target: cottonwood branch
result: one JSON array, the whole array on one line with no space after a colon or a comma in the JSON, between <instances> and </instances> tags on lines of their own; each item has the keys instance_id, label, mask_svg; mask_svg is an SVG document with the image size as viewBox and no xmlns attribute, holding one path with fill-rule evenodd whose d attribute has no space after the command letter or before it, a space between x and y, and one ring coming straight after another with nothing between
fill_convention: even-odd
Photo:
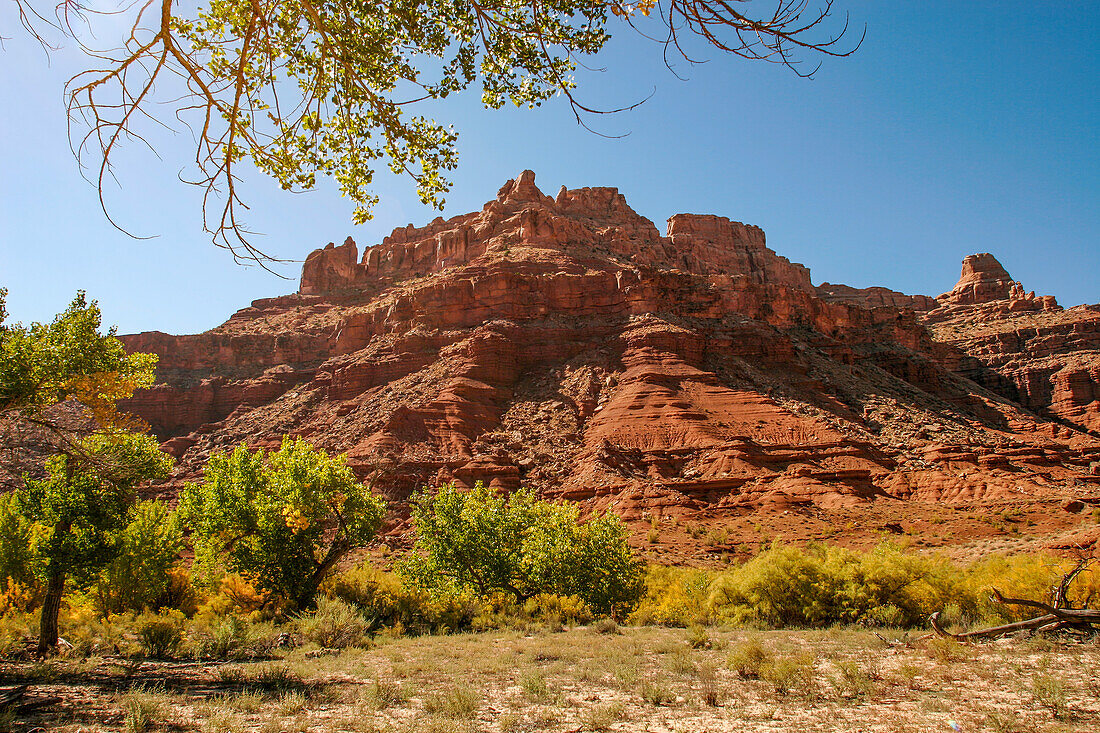
<instances>
[{"instance_id":1,"label":"cottonwood branch","mask_svg":"<svg viewBox=\"0 0 1100 733\"><path fill-rule=\"evenodd\" d=\"M454 135L433 121L402 116L402 108L464 90L478 80L495 107L509 96L518 103L536 104L557 93L566 98L578 123L589 129L585 117L631 110L646 100L609 110L580 102L569 74L581 57L600 50L608 10L637 30L635 11L650 13L664 26L666 63L671 48L693 63L684 45L689 36L736 57L781 63L803 77L815 72L802 69L803 56L849 56L864 40L841 48L849 21L832 33L826 31L834 0L780 0L766 5L760 0L640 0L637 5L591 0L565 6L530 0L519 6L499 0L472 0L448 9L414 8L417 13L439 13L439 17L403 16L411 7L344 0L237 0L190 20L173 14L173 0L141 0L128 8L135 18L121 47L105 53L83 47L102 66L76 74L66 86L71 139L78 159L98 158L92 167L102 210L116 228L105 198L105 185L113 176L113 160L122 141L137 141L157 152L140 128L147 123L165 125L164 104L194 136L196 175L180 175L181 180L202 188L203 228L239 261L267 266L281 261L254 245L241 213L249 208L240 195L241 163L246 157L288 191L313 188L317 174L334 177L363 218L376 199L369 191L378 158L386 159L391 169L414 178L423 201L440 206L450 183L439 173L455 166ZM436 59L443 68L437 81L423 81L427 66L420 59ZM68 0L59 5L67 14L84 12L79 4ZM16 0L23 18L27 0Z\"/></svg>"}]
</instances>

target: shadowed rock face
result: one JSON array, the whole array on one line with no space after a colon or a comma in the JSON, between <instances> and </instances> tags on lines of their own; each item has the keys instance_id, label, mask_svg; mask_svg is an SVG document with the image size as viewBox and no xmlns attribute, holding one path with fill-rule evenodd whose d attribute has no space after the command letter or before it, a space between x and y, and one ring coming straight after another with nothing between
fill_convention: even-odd
<instances>
[{"instance_id":1,"label":"shadowed rock face","mask_svg":"<svg viewBox=\"0 0 1100 733\"><path fill-rule=\"evenodd\" d=\"M939 296L940 307L926 313L924 319L937 340L951 346L966 357L955 362L954 356L943 364L961 374L1036 413L1057 419L1073 427L1100 433L1100 307L1087 305L1063 310L1053 296L1041 296L1025 291L1021 283L1013 280L991 254L969 255L963 262L962 277L951 293Z\"/></svg>"},{"instance_id":2,"label":"shadowed rock face","mask_svg":"<svg viewBox=\"0 0 1100 733\"><path fill-rule=\"evenodd\" d=\"M130 348L161 353L161 384L134 397L128 406L151 423L180 461L174 483L196 476L211 452L242 442L273 447L288 432L344 454L357 473L399 504L414 489L444 481L533 486L548 496L576 499L594 511L611 508L642 529L678 515L724 526L728 539L708 545L679 523L667 531L669 559L696 557L741 541L763 541L758 526L796 539L825 538L842 526L875 539L879 527L945 502L962 506L1013 501L1060 501L1071 484L1090 485L1089 463L1100 456L1100 444L1051 407L1004 398L1011 385L949 338L934 338L927 327L991 306L903 295L884 288L812 287L809 271L768 249L762 230L713 215L676 214L663 236L613 188L562 189L551 199L525 170L478 212L399 229L361 253L354 241L314 251L306 260L298 294L254 302L217 329L191 337L152 333L123 337ZM988 298L991 268L977 262L967 291ZM1067 376L1065 392L1089 398L1094 382Z\"/></svg>"}]
</instances>

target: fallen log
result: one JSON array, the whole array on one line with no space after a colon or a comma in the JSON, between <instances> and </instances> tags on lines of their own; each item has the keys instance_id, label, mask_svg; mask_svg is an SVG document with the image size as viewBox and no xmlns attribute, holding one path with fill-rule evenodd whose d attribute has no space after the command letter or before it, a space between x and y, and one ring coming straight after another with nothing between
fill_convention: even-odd
<instances>
[{"instance_id":1,"label":"fallen log","mask_svg":"<svg viewBox=\"0 0 1100 733\"><path fill-rule=\"evenodd\" d=\"M929 621L934 631L938 636L950 638L960 641L966 641L993 638L1018 631L1025 630L1037 630L1047 625L1063 623L1055 614L1048 614L1040 617L989 628L955 634L947 631L938 624L940 612L935 612L930 616Z\"/></svg>"},{"instance_id":2,"label":"fallen log","mask_svg":"<svg viewBox=\"0 0 1100 733\"><path fill-rule=\"evenodd\" d=\"M1003 605L1016 605L1035 608L1044 612L1055 615L1064 620L1076 623L1095 623L1100 622L1100 610L1063 608L1053 606L1037 601L1022 599L1006 598L996 589L992 589L992 600Z\"/></svg>"},{"instance_id":3,"label":"fallen log","mask_svg":"<svg viewBox=\"0 0 1100 733\"><path fill-rule=\"evenodd\" d=\"M11 708L24 697L30 686L29 684L24 684L15 687L0 689L0 711Z\"/></svg>"},{"instance_id":4,"label":"fallen log","mask_svg":"<svg viewBox=\"0 0 1100 733\"><path fill-rule=\"evenodd\" d=\"M1094 558L1087 548L1079 547L1076 555L1077 563L1052 590L1053 603L1049 604L1029 599L1007 598L997 589L992 589L992 601L1004 605L1015 605L1042 611L1044 615L1022 621L956 634L948 632L939 625L939 612L933 613L928 620L936 635L962 641L994 638L1021 630L1048 631L1067 629L1094 634L1097 630L1093 625L1100 625L1100 610L1090 609L1075 609L1068 607L1068 589L1073 580L1093 562Z\"/></svg>"}]
</instances>

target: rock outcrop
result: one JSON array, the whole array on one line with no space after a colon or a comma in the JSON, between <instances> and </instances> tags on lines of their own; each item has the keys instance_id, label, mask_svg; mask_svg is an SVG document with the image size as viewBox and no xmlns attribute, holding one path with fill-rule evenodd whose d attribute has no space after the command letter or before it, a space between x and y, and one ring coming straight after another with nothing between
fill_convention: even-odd
<instances>
[{"instance_id":1,"label":"rock outcrop","mask_svg":"<svg viewBox=\"0 0 1100 733\"><path fill-rule=\"evenodd\" d=\"M664 237L613 188L565 189L546 197L526 170L478 212L399 229L361 253L352 240L312 252L303 268L299 294L255 302L218 328L196 336L141 334L125 338L129 348L160 353L160 385L135 396L128 406L149 421L180 460L174 482L195 477L210 454L240 442L273 447L287 433L346 454L353 469L400 507L411 491L448 480L468 485L480 480L505 489L528 484L548 496L575 499L591 510L612 509L642 530L659 526L662 539L648 549L657 559L699 559L775 535L877 543L879 527L927 521L934 536L944 504L966 510L946 517L961 541L992 531L969 513L979 507L1018 504L1036 516L1037 531L1057 533L1078 520L1068 512L1043 513L1068 497L1085 502L1100 480L1088 467L1100 457L1100 442L1084 432L1093 414L1081 401L1095 398L1097 359L1049 377L1062 387L1028 402L1005 396L1011 380L980 359L991 344L950 337L951 314L992 307L994 288L1010 303L1014 282L1004 289L980 261L957 298L936 309L932 299L876 288L812 287L809 271L768 249L762 230L717 216L680 214L671 218ZM1056 359L1078 338L1083 354L1094 333L1070 329L1057 339L1024 338L1028 351L1046 343ZM1040 310L1007 314L1052 318L1057 313L1040 302ZM389 531L400 538L405 515L398 511ZM704 526L721 538L703 543Z\"/></svg>"},{"instance_id":2,"label":"rock outcrop","mask_svg":"<svg viewBox=\"0 0 1100 733\"><path fill-rule=\"evenodd\" d=\"M941 307L925 313L924 320L938 340L955 348L943 363L968 378L1038 414L1053 418L1076 428L1100 433L1100 306L1080 306L1063 311L1053 296L1036 296L1010 277L991 254L969 255L963 262L963 276L951 293L940 296Z\"/></svg>"},{"instance_id":3,"label":"rock outcrop","mask_svg":"<svg viewBox=\"0 0 1100 733\"><path fill-rule=\"evenodd\" d=\"M1016 284L996 258L987 252L967 256L963 261L960 279L952 290L939 296L938 300L948 303L962 305L986 303L991 301L1008 299L1012 287Z\"/></svg>"},{"instance_id":4,"label":"rock outcrop","mask_svg":"<svg viewBox=\"0 0 1100 733\"><path fill-rule=\"evenodd\" d=\"M843 302L857 304L867 307L888 307L918 311L934 310L939 304L933 297L922 295L909 295L878 286L859 289L840 284L823 283L815 288L816 294L821 298L829 302Z\"/></svg>"},{"instance_id":5,"label":"rock outcrop","mask_svg":"<svg viewBox=\"0 0 1100 733\"><path fill-rule=\"evenodd\" d=\"M1051 296L1036 297L1035 292L1025 292L1020 282L1014 281L998 260L991 254L985 252L967 256L963 261L960 279L952 290L939 296L937 300L946 305L977 305L1007 300L1007 309L1014 311L1053 310L1058 308L1055 298Z\"/></svg>"}]
</instances>

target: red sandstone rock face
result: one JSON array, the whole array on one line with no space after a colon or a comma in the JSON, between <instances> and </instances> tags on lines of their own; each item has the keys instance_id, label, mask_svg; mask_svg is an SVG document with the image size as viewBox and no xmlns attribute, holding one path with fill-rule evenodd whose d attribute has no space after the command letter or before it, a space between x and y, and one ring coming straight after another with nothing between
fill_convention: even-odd
<instances>
[{"instance_id":1,"label":"red sandstone rock face","mask_svg":"<svg viewBox=\"0 0 1100 733\"><path fill-rule=\"evenodd\" d=\"M543 195L534 184L534 173L525 170L517 179L504 184L495 202L489 202L479 214L468 214L443 221L440 217L424 228L407 227L395 229L379 246L367 248L357 266L355 243L349 238L343 246L314 251L306 260L299 292L304 295L333 294L364 286L380 278L408 279L464 265L484 256L491 245L504 250L512 246L538 246L550 249L590 248L629 258L636 264L706 275L747 276L753 283L779 285L814 293L808 269L777 255L766 247L763 230L718 216L682 214L670 218L666 237L660 237L652 222L634 212L615 188L587 188L571 191L562 188L555 200Z\"/></svg>"},{"instance_id":2,"label":"red sandstone rock face","mask_svg":"<svg viewBox=\"0 0 1100 733\"><path fill-rule=\"evenodd\" d=\"M1056 301L1051 295L1037 298L1034 292L1025 292L1021 284L1013 279L991 253L980 253L968 256L963 260L961 275L953 290L937 297L943 305L975 305L1001 301L1010 301L1004 305L1009 310L1015 312L1041 310L1053 310L1058 308Z\"/></svg>"},{"instance_id":3,"label":"red sandstone rock face","mask_svg":"<svg viewBox=\"0 0 1100 733\"><path fill-rule=\"evenodd\" d=\"M908 295L882 287L873 287L857 289L846 285L823 283L815 288L816 294L821 298L829 302L841 302L861 304L867 307L888 307L918 311L927 311L937 308L939 304L933 297L922 295Z\"/></svg>"},{"instance_id":4,"label":"red sandstone rock face","mask_svg":"<svg viewBox=\"0 0 1100 733\"><path fill-rule=\"evenodd\" d=\"M952 293L939 298L944 305L925 314L924 319L938 340L955 348L968 357L956 362L950 356L944 365L1040 415L1054 417L1082 430L1100 431L1100 306L1084 306L1063 310L1052 296L1037 296L1012 279L991 255L971 255L963 261L963 277Z\"/></svg>"},{"instance_id":5,"label":"red sandstone rock face","mask_svg":"<svg viewBox=\"0 0 1100 733\"><path fill-rule=\"evenodd\" d=\"M583 501L590 510L612 509L644 529L653 521L670 544L651 548L660 558L729 550L734 542L766 540L757 528L800 538L827 538L850 524L873 540L883 523L895 526L945 503L963 507L1018 500L1062 502L1070 486L1098 484L1088 466L1100 456L1100 443L1077 429L1090 423L1052 423L1040 409L1003 399L1007 382L974 382L978 341L934 339L918 312L935 303L877 288L811 287L809 271L767 249L762 230L715 216L676 215L663 237L612 188L583 188L545 197L525 170L480 211L395 232L359 255L355 242L324 248L306 258L299 295L258 301L210 333L177 337L154 333L126 337L129 348L160 352L162 385L134 397L129 407L151 422L180 460L176 481L195 476L210 453L239 443L275 447L287 432L346 455L357 473L399 504L411 491L443 481L535 487L545 495ZM1080 369L1051 375L1051 409L1054 415L1091 414L1081 401L1096 398L1096 372L1086 361ZM721 528L727 539L704 546L676 517ZM952 304L950 313L1000 306ZM1058 356L1070 340L1042 341ZM1053 316L1041 308L1012 316ZM1071 329L1062 339L1093 337Z\"/></svg>"},{"instance_id":6,"label":"red sandstone rock face","mask_svg":"<svg viewBox=\"0 0 1100 733\"><path fill-rule=\"evenodd\" d=\"M975 304L1007 299L1014 282L994 256L987 252L967 256L963 261L960 278L951 292L940 295L939 300L954 304Z\"/></svg>"},{"instance_id":7,"label":"red sandstone rock face","mask_svg":"<svg viewBox=\"0 0 1100 733\"><path fill-rule=\"evenodd\" d=\"M1052 416L1081 429L1100 432L1100 306L1080 306L1069 309L1005 309L1005 300L979 306L957 306L942 308L928 314L928 324L938 340L951 345L968 357L950 367L969 378L1041 415Z\"/></svg>"},{"instance_id":8,"label":"red sandstone rock face","mask_svg":"<svg viewBox=\"0 0 1100 733\"><path fill-rule=\"evenodd\" d=\"M342 246L337 247L331 242L323 249L314 251L307 258L303 266L301 295L316 295L335 291L352 286L357 276L357 247L349 236Z\"/></svg>"}]
</instances>

